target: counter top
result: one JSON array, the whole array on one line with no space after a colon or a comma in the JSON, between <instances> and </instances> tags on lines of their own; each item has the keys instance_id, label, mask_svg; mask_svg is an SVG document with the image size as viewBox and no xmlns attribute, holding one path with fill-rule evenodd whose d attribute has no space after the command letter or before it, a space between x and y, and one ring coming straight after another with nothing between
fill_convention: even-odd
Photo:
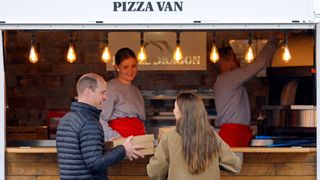
<instances>
[{"instance_id":1,"label":"counter top","mask_svg":"<svg viewBox=\"0 0 320 180\"><path fill-rule=\"evenodd\" d=\"M235 152L252 153L309 153L316 152L317 149L314 147L307 148L303 147L284 147L278 148L280 147L275 148L255 147L241 147L237 148L233 148L231 149ZM7 153L57 153L56 147L7 147L6 150Z\"/></svg>"},{"instance_id":2,"label":"counter top","mask_svg":"<svg viewBox=\"0 0 320 180\"><path fill-rule=\"evenodd\" d=\"M252 153L303 153L316 152L318 148L314 147L278 147L269 148L263 147L239 147L237 148L233 148L231 149L235 152Z\"/></svg>"},{"instance_id":3,"label":"counter top","mask_svg":"<svg viewBox=\"0 0 320 180\"><path fill-rule=\"evenodd\" d=\"M29 147L25 146L27 147L7 147L6 150L7 153L57 153L57 151L56 147Z\"/></svg>"}]
</instances>

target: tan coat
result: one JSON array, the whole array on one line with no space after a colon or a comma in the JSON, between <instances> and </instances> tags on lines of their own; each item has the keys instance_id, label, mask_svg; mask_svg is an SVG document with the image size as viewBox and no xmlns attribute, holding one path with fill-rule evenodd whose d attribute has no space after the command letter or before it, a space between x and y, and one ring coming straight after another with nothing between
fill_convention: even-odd
<instances>
[{"instance_id":1,"label":"tan coat","mask_svg":"<svg viewBox=\"0 0 320 180\"><path fill-rule=\"evenodd\" d=\"M238 173L241 170L242 162L241 158L231 151L230 147L216 134L215 134L220 148L216 156L215 154L212 159L212 163L207 167L205 171L199 174L194 175L189 172L188 168L187 163L183 156L182 145L180 136L174 129L165 134L162 137L158 147L157 147L154 155L147 166L147 172L150 179L160 180L164 179L168 176L168 180L187 180L191 179L208 180L220 180L220 168L232 174Z\"/></svg>"}]
</instances>

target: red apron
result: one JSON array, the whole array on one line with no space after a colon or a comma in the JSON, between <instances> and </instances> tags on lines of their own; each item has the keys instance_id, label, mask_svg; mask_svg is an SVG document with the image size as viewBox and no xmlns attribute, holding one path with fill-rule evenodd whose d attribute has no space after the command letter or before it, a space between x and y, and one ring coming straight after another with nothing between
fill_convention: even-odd
<instances>
[{"instance_id":1,"label":"red apron","mask_svg":"<svg viewBox=\"0 0 320 180\"><path fill-rule=\"evenodd\" d=\"M134 136L139 135L143 135L145 134L145 130L144 125L141 120L140 120L137 118L120 118L116 119L109 121L109 125L112 129L116 131L123 137L128 137L132 135Z\"/></svg>"},{"instance_id":2,"label":"red apron","mask_svg":"<svg viewBox=\"0 0 320 180\"><path fill-rule=\"evenodd\" d=\"M252 131L249 126L240 124L223 124L220 129L219 134L222 139L231 147L248 147L251 139L252 139Z\"/></svg>"}]
</instances>

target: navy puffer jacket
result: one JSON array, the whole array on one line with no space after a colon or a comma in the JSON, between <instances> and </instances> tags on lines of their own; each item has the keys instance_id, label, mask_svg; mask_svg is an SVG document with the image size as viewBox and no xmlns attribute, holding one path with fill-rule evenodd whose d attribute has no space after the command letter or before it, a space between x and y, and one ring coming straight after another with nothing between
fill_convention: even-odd
<instances>
[{"instance_id":1,"label":"navy puffer jacket","mask_svg":"<svg viewBox=\"0 0 320 180\"><path fill-rule=\"evenodd\" d=\"M104 136L102 127L99 121L99 116L101 111L94 107L87 104L76 102L71 103L71 112L67 113L60 121L57 130L56 142L58 154L58 160L61 180L69 180L73 179L82 180L108 180L106 172L107 167L116 163L123 159L125 156L125 151L124 146L121 145L114 148L110 151L104 151Z\"/></svg>"}]
</instances>

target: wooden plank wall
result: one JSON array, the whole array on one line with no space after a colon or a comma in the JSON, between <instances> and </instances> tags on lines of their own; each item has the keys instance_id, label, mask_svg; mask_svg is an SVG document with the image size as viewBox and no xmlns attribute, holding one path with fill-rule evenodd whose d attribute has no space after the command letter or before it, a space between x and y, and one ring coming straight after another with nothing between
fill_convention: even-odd
<instances>
[{"instance_id":1,"label":"wooden plank wall","mask_svg":"<svg viewBox=\"0 0 320 180\"><path fill-rule=\"evenodd\" d=\"M242 170L238 175L232 176L222 172L222 180L287 180L316 180L316 153L246 153L244 156L244 164ZM59 180L59 173L56 154L22 154L6 153L6 180ZM109 176L110 180L147 180L146 171L146 165L150 156L146 157L146 158L132 162L126 160L108 169Z\"/></svg>"},{"instance_id":2,"label":"wooden plank wall","mask_svg":"<svg viewBox=\"0 0 320 180\"><path fill-rule=\"evenodd\" d=\"M6 128L6 140L9 141L29 140L43 140L48 139L48 126L42 126L22 127L14 126L16 127L10 126Z\"/></svg>"}]
</instances>

